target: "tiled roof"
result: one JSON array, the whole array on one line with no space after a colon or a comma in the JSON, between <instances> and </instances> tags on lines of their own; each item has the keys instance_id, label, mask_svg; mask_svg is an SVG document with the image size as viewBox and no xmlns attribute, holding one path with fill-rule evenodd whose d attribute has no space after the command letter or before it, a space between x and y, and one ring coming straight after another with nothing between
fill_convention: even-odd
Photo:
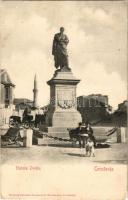
<instances>
[{"instance_id":1,"label":"tiled roof","mask_svg":"<svg viewBox=\"0 0 128 200\"><path fill-rule=\"evenodd\" d=\"M15 98L14 101L15 106L17 104L24 103L28 103L29 104L33 103L33 101L25 98Z\"/></svg>"},{"instance_id":2,"label":"tiled roof","mask_svg":"<svg viewBox=\"0 0 128 200\"><path fill-rule=\"evenodd\" d=\"M33 101L29 99L23 98L15 98L13 102L15 106L16 105L24 104L25 106L25 104L31 106L33 105Z\"/></svg>"}]
</instances>

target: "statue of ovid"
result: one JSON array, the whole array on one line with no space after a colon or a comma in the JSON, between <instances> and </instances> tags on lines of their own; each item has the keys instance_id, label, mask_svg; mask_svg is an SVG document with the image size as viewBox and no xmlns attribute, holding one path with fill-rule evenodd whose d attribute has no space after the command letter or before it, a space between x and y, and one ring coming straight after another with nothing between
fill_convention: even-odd
<instances>
[{"instance_id":1,"label":"statue of ovid","mask_svg":"<svg viewBox=\"0 0 128 200\"><path fill-rule=\"evenodd\" d=\"M55 34L53 42L52 53L53 57L54 55L55 67L56 69L62 71L70 71L68 59L67 46L69 42L69 40L66 34L64 34L64 27L62 27L61 26L60 31L59 33Z\"/></svg>"}]
</instances>

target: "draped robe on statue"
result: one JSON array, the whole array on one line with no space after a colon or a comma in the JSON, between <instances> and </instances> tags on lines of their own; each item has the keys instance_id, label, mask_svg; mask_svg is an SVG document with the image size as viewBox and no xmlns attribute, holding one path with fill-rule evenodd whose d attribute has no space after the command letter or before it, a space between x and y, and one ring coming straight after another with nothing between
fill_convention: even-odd
<instances>
[{"instance_id":1,"label":"draped robe on statue","mask_svg":"<svg viewBox=\"0 0 128 200\"><path fill-rule=\"evenodd\" d=\"M53 42L52 55L54 55L55 65L56 68L58 69L60 66L60 69L65 68L69 69L68 64L68 60L67 45L69 42L68 37L64 34L59 33L55 34Z\"/></svg>"}]
</instances>

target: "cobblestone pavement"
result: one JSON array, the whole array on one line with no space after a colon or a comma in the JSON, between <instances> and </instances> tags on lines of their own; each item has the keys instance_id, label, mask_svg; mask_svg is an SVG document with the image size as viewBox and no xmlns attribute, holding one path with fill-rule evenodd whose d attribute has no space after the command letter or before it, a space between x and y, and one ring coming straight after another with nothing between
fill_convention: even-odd
<instances>
[{"instance_id":1,"label":"cobblestone pavement","mask_svg":"<svg viewBox=\"0 0 128 200\"><path fill-rule=\"evenodd\" d=\"M77 147L73 148L68 144L54 145L46 146L42 146L34 145L30 148L19 147L15 147L9 148L11 147L5 148L1 148L1 160L2 164L12 164L17 163L19 164L27 162L32 162L40 164L45 163L57 163L55 162L64 163L74 163L79 162L84 163L96 163L94 162L101 163L112 163L110 164L119 163L126 164L127 162L127 145L128 144L124 143L118 144L116 143L111 145L109 148L96 148L95 151L95 157L85 157L85 151L83 148L82 150Z\"/></svg>"}]
</instances>

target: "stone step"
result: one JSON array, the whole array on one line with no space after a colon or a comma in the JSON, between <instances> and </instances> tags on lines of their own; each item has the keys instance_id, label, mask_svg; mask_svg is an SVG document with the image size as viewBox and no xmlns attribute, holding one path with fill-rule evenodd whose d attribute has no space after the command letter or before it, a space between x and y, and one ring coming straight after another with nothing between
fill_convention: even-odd
<instances>
[{"instance_id":1,"label":"stone step","mask_svg":"<svg viewBox=\"0 0 128 200\"><path fill-rule=\"evenodd\" d=\"M72 143L68 141L67 142L63 141L56 140L49 138L45 137L47 138L43 137L45 138L38 138L38 145L49 145L50 143L50 145L54 144L52 145L57 144L61 144L65 145L68 144L72 145Z\"/></svg>"},{"instance_id":2,"label":"stone step","mask_svg":"<svg viewBox=\"0 0 128 200\"><path fill-rule=\"evenodd\" d=\"M48 127L48 131L49 133L52 132L68 132L68 130L66 129L70 128L74 128L72 127Z\"/></svg>"}]
</instances>

